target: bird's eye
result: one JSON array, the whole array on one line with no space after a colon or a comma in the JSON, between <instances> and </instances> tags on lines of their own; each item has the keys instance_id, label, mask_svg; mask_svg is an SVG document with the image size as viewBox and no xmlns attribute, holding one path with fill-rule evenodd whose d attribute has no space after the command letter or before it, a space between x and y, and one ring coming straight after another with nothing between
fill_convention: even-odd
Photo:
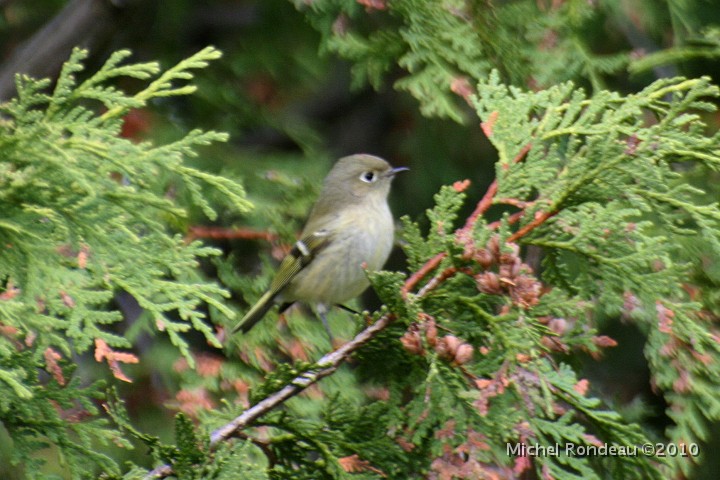
<instances>
[{"instance_id":1,"label":"bird's eye","mask_svg":"<svg viewBox=\"0 0 720 480\"><path fill-rule=\"evenodd\" d=\"M376 180L376 176L375 172L371 171L366 171L361 174L360 179L365 182L368 183L372 183Z\"/></svg>"}]
</instances>

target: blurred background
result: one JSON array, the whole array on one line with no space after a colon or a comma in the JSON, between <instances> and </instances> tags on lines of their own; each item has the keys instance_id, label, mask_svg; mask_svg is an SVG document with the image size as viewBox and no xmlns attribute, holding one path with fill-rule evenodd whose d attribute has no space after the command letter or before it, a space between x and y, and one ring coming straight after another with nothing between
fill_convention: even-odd
<instances>
[{"instance_id":1,"label":"blurred background","mask_svg":"<svg viewBox=\"0 0 720 480\"><path fill-rule=\"evenodd\" d=\"M74 46L84 46L92 53L86 70L93 71L116 49L132 49L134 61L159 60L165 69L209 44L221 49L225 56L197 74L197 94L155 103L152 108L134 111L126 119L123 135L138 141L168 142L195 128L228 131L230 142L206 148L192 161L206 169L241 181L257 208L245 218L224 214L212 225L197 211L180 229L223 249L224 260L205 266L208 276L215 276L232 288L239 311L247 307L239 288L252 288L251 282L268 271L298 231L326 172L338 156L362 152L383 156L395 166L411 166L411 172L396 180L390 203L397 218L405 214L420 222L440 186L464 179L471 179L466 210L471 210L494 177L495 153L479 127L479 120L459 98L460 121L422 116L417 98L392 86L407 73L397 66L388 71L383 81L372 87L353 78L353 63L323 48L322 36L305 15L313 1L257 0L0 0L0 100L14 96L13 75L19 71L35 77L54 77ZM560 45L551 29L525 42L537 44L536 61L549 65L544 76L507 76L524 88L538 88L570 79L590 90L603 87L626 93L638 90L658 77L711 75L717 82L720 63L720 34L711 29L720 22L720 3L710 0L683 1L641 0L586 1L597 10L582 22L583 43L595 53L619 60L591 71L562 61L564 56L546 45ZM583 367L598 395L659 433L668 425L663 400L653 392L642 353L643 333L617 319L606 319L602 329L624 347L611 350L600 363L588 359ZM160 434L171 423L164 404L182 408L182 400L170 396L175 384L153 371L136 370L135 400L130 394L128 408L143 426ZM688 62L659 64L631 75L627 66L649 54L680 45L715 47L715 55L698 56ZM355 20L359 29L391 28L396 20L372 2L347 0L366 8L366 16ZM720 463L709 454L696 478L715 478ZM718 177L704 173L696 179L699 185L717 196ZM129 321L139 313L131 298L117 298ZM174 362L172 354L162 354L163 345L147 345L160 364ZM511 73L501 51L489 56L492 66ZM563 6L564 0L536 1L539 13ZM474 2L478 9L514 3L513 1ZM402 255L396 252L387 267L403 269ZM703 446L704 454L720 446L716 426L711 445ZM715 130L719 124L715 116L706 119ZM701 270L697 281L711 282ZM122 87L131 92L136 86L130 81ZM371 293L363 303L374 306ZM206 359L218 354L205 351Z\"/></svg>"}]
</instances>

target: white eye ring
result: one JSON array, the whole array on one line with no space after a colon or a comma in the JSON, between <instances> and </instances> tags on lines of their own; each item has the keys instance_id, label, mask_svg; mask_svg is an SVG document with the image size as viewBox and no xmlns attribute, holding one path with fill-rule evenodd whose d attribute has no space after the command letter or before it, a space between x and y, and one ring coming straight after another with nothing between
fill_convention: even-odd
<instances>
[{"instance_id":1,"label":"white eye ring","mask_svg":"<svg viewBox=\"0 0 720 480\"><path fill-rule=\"evenodd\" d=\"M371 183L375 182L377 178L377 174L373 171L365 171L367 172L363 172L360 176L360 180L367 183Z\"/></svg>"}]
</instances>

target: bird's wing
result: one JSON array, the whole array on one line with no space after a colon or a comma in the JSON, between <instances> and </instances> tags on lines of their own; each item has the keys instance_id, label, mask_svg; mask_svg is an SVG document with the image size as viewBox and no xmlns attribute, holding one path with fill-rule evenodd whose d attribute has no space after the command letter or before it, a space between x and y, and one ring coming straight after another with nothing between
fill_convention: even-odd
<instances>
[{"instance_id":1,"label":"bird's wing","mask_svg":"<svg viewBox=\"0 0 720 480\"><path fill-rule=\"evenodd\" d=\"M274 300L299 272L313 260L319 252L329 244L331 236L328 230L322 229L306 235L296 242L291 250L282 261L268 291L261 297L245 315L232 331L239 331L246 332L254 326L274 304Z\"/></svg>"},{"instance_id":2,"label":"bird's wing","mask_svg":"<svg viewBox=\"0 0 720 480\"><path fill-rule=\"evenodd\" d=\"M306 235L296 242L291 250L281 263L269 289L274 295L280 293L295 277L304 268L316 257L318 253L328 245L331 239L330 233L327 229L322 229Z\"/></svg>"}]
</instances>

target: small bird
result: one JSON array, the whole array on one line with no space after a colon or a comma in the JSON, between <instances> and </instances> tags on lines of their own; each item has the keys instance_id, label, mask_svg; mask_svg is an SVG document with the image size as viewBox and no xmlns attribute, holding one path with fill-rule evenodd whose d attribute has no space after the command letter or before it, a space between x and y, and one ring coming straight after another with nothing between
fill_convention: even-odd
<instances>
[{"instance_id":1,"label":"small bird","mask_svg":"<svg viewBox=\"0 0 720 480\"><path fill-rule=\"evenodd\" d=\"M366 154L356 154L339 159L325 179L321 191L298 241L282 261L269 288L252 307L233 330L247 332L260 320L273 305L280 305L280 313L299 300L310 305L321 319L332 341L326 314L330 307L336 305L348 310L343 303L361 294L369 285L365 270L379 270L385 263L393 246L394 222L387 201L392 180L397 173L408 170L407 166L394 168L382 158Z\"/></svg>"}]
</instances>

